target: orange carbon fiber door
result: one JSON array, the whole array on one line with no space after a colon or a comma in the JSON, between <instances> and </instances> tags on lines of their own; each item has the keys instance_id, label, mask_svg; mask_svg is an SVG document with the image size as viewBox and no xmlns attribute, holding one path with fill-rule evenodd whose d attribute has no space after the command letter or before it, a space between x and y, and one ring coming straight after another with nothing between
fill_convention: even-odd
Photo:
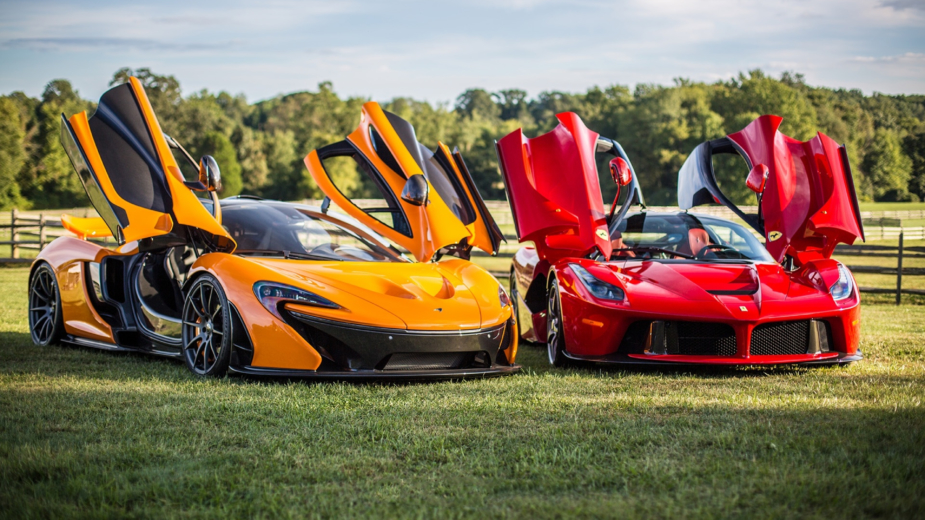
<instances>
[{"instance_id":1,"label":"orange carbon fiber door","mask_svg":"<svg viewBox=\"0 0 925 520\"><path fill-rule=\"evenodd\" d=\"M351 216L410 252L420 261L429 261L440 248L453 248L467 252L473 245L492 253L496 251L501 232L494 236L490 230L497 229L475 201L481 201L471 181L467 184L454 159L442 143L435 154L419 143L410 124L396 115L385 111L374 101L363 105L360 126L344 140L310 152L303 162L324 194ZM329 165L338 158L349 158L375 188L386 206L375 208L359 208L339 187ZM415 204L401 197L407 183L426 180L427 196L422 204Z\"/></svg>"},{"instance_id":2,"label":"orange carbon fiber door","mask_svg":"<svg viewBox=\"0 0 925 520\"><path fill-rule=\"evenodd\" d=\"M230 250L235 246L232 239L186 184L140 82L134 76L129 82L112 88L103 95L94 114L89 117L85 111L67 118L62 114L61 141L86 190L92 204L120 244L154 238L171 233L176 224L198 228L203 231L217 249Z\"/></svg>"}]
</instances>

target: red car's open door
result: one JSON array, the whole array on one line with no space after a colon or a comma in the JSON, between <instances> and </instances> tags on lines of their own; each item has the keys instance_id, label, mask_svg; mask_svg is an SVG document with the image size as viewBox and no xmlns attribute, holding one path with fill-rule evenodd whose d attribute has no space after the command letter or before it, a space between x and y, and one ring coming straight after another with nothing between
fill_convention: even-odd
<instances>
[{"instance_id":1,"label":"red car's open door","mask_svg":"<svg viewBox=\"0 0 925 520\"><path fill-rule=\"evenodd\" d=\"M822 133L804 143L778 132L782 117L766 114L758 118L741 131L731 134L725 138L703 143L693 151L679 172L678 187L678 204L684 210L701 204L719 202L730 208L764 236L767 250L780 262L789 255L799 263L817 257L830 257L838 243L852 244L858 238L864 238L857 198L845 147L839 145ZM713 169L712 156L721 153L739 154L747 161L750 172L743 172L743 180L758 193L759 215L746 215L722 193L717 184Z\"/></svg>"},{"instance_id":2,"label":"red car's open door","mask_svg":"<svg viewBox=\"0 0 925 520\"><path fill-rule=\"evenodd\" d=\"M557 114L560 124L550 132L531 139L526 138L520 129L500 139L496 146L500 165L519 240L535 242L539 258L589 255L596 250L606 259L612 254L611 230L618 219L623 217L630 204L642 201L634 173L624 208L613 222L609 222L604 208L595 157L596 151L608 151L616 156L626 157L619 145L588 129L575 112Z\"/></svg>"}]
</instances>

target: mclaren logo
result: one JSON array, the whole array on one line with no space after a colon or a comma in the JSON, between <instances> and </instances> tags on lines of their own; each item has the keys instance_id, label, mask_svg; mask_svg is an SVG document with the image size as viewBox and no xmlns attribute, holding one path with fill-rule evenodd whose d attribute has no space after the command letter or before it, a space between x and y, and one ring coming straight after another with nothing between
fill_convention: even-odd
<instances>
[{"instance_id":1,"label":"mclaren logo","mask_svg":"<svg viewBox=\"0 0 925 520\"><path fill-rule=\"evenodd\" d=\"M602 229L598 229L596 232L597 236L602 239L605 240L609 239L609 235L606 231Z\"/></svg>"},{"instance_id":2,"label":"mclaren logo","mask_svg":"<svg viewBox=\"0 0 925 520\"><path fill-rule=\"evenodd\" d=\"M771 231L768 235L768 240L769 242L773 242L777 240L783 236L782 232L778 231Z\"/></svg>"}]
</instances>

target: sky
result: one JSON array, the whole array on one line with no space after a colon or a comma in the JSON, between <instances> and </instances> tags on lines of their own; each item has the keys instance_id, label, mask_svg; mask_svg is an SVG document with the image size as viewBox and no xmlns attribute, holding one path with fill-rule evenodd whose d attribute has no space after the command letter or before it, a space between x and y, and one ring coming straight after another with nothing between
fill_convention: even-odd
<instances>
[{"instance_id":1,"label":"sky","mask_svg":"<svg viewBox=\"0 0 925 520\"><path fill-rule=\"evenodd\" d=\"M203 89L245 94L250 102L285 93L316 89L319 82L330 81L339 95L385 100L400 96L450 104L467 88L524 89L532 97L543 91L585 92L591 86L655 84L670 85L676 77L713 83L756 68L778 77L783 70L802 73L811 85L895 94L925 94L925 0L703 0L566 0L372 1L346 0L176 1L88 1L0 0L0 94L20 90L37 97L51 79L68 78L85 99L99 98L117 69L149 67L156 73L176 75L185 95Z\"/></svg>"}]
</instances>

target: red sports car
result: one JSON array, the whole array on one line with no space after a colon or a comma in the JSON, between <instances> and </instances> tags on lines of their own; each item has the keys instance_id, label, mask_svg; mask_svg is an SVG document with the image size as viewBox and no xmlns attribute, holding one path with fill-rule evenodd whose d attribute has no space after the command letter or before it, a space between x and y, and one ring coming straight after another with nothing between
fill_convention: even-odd
<instances>
[{"instance_id":1,"label":"red sports car","mask_svg":"<svg viewBox=\"0 0 925 520\"><path fill-rule=\"evenodd\" d=\"M549 361L558 367L571 360L609 363L761 365L780 364L838 364L859 360L859 292L850 270L831 257L836 244L863 239L863 229L845 148L822 133L804 143L779 133L780 117L764 115L739 132L696 146L678 174L678 205L683 211L666 213L646 212L636 175L621 145L586 128L575 113L561 113L558 126L549 133L528 140L519 129L498 141L497 151L519 239L534 242L516 252L511 273L511 291L523 339L547 343ZM748 164L741 177L758 196L758 215L747 215L723 194L716 180L713 157L718 154L738 154ZM624 195L605 213L594 154L611 154L610 173ZM723 203L751 228L723 219L685 211L706 203ZM643 211L629 212L637 204Z\"/></svg>"}]
</instances>

